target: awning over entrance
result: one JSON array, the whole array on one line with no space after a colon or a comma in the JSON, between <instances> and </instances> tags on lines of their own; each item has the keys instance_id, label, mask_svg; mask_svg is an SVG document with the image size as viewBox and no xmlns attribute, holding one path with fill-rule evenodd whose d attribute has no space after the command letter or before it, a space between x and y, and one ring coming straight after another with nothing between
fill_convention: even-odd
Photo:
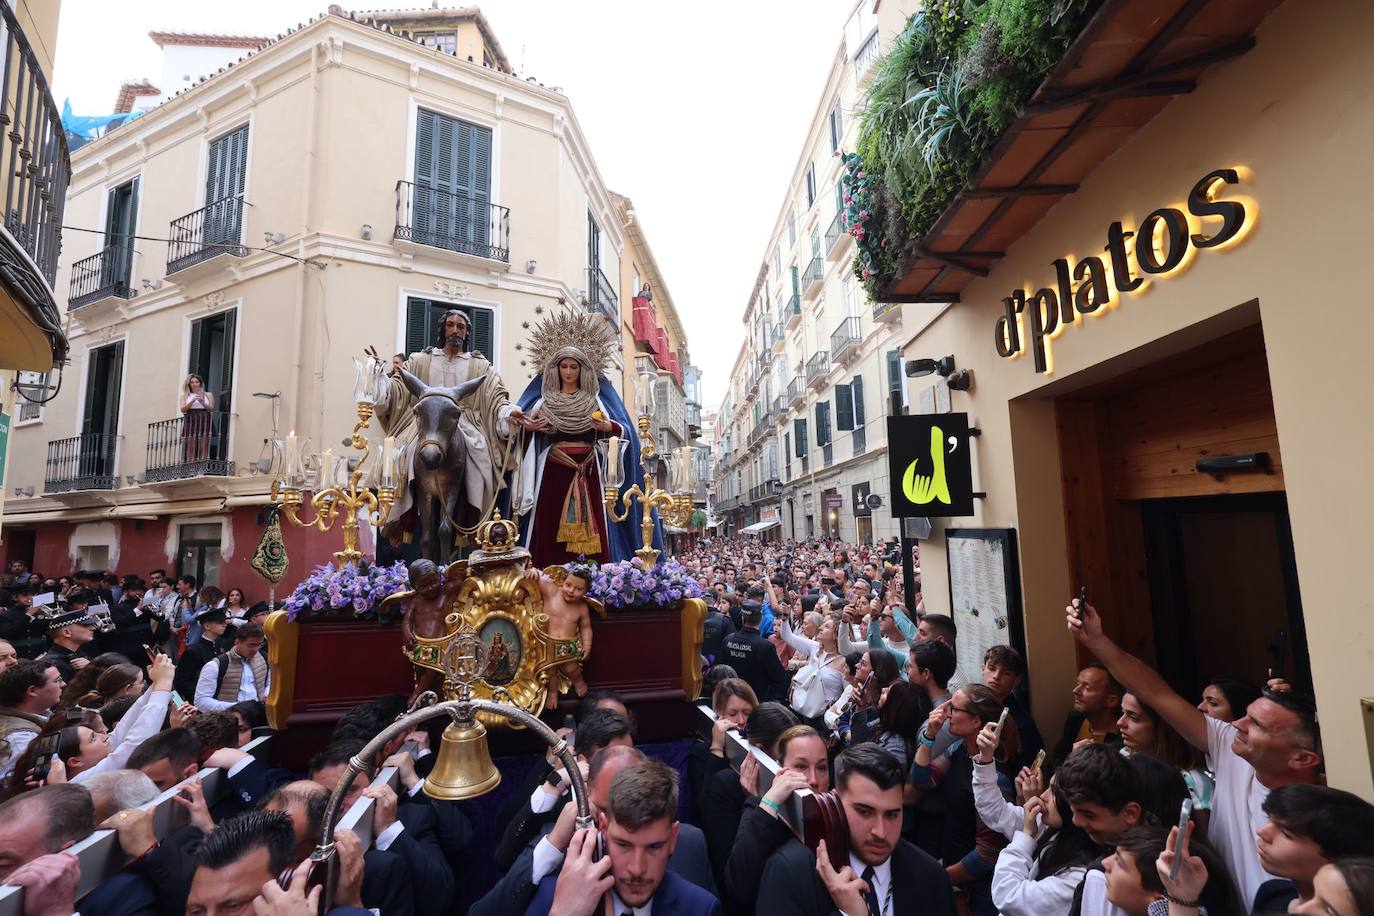
<instances>
[{"instance_id":1,"label":"awning over entrance","mask_svg":"<svg viewBox=\"0 0 1374 916\"><path fill-rule=\"evenodd\" d=\"M750 534L757 534L775 527L780 526L780 520L773 519L756 523L745 527L741 529L741 533Z\"/></svg>"}]
</instances>

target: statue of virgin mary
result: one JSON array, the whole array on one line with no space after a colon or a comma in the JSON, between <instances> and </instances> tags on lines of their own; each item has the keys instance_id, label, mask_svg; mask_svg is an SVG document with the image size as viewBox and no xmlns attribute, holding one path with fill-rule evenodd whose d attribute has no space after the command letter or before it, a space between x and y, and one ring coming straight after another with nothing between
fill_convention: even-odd
<instances>
[{"instance_id":1,"label":"statue of virgin mary","mask_svg":"<svg viewBox=\"0 0 1374 916\"><path fill-rule=\"evenodd\" d=\"M608 517L604 502L604 471L594 444L597 439L616 435L629 441L625 462L627 481L642 479L638 435L622 399L603 374L614 343L603 319L571 309L545 320L531 334L528 351L538 372L519 399L512 420L523 426L528 435L512 504L520 516L521 540L539 567L586 558L600 562L630 559L640 546L641 507L636 503L627 519L619 524ZM661 522L655 519L655 547L662 548Z\"/></svg>"}]
</instances>

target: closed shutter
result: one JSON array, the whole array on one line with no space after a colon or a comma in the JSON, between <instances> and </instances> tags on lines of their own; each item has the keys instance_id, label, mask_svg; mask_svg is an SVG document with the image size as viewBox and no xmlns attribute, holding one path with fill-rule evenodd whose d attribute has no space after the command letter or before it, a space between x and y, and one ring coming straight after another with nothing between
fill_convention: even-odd
<instances>
[{"instance_id":1,"label":"closed shutter","mask_svg":"<svg viewBox=\"0 0 1374 916\"><path fill-rule=\"evenodd\" d=\"M784 432L784 447L783 454L788 475L790 478L791 460L793 455L791 445L792 438L791 433Z\"/></svg>"},{"instance_id":2,"label":"closed shutter","mask_svg":"<svg viewBox=\"0 0 1374 916\"><path fill-rule=\"evenodd\" d=\"M826 401L821 401L816 404L816 442L818 446L823 447L830 444L831 440L830 419L830 403Z\"/></svg>"},{"instance_id":3,"label":"closed shutter","mask_svg":"<svg viewBox=\"0 0 1374 916\"><path fill-rule=\"evenodd\" d=\"M137 213L140 199L141 177L135 177L130 184L128 199L120 229L123 237L117 240L122 255L119 260L117 281L122 285L128 286L130 282L137 222Z\"/></svg>"},{"instance_id":4,"label":"closed shutter","mask_svg":"<svg viewBox=\"0 0 1374 916\"><path fill-rule=\"evenodd\" d=\"M437 219L435 186L436 132L438 116L431 112L420 110L417 117L416 154L414 174L413 228L422 241L433 241L426 236L433 231ZM409 344L410 333L408 324L406 352L416 352Z\"/></svg>"},{"instance_id":5,"label":"closed shutter","mask_svg":"<svg viewBox=\"0 0 1374 916\"><path fill-rule=\"evenodd\" d=\"M492 310L479 308L464 308L472 322L472 339L470 349L474 352L479 353L494 365L495 361L494 348L494 324L495 314Z\"/></svg>"},{"instance_id":6,"label":"closed shutter","mask_svg":"<svg viewBox=\"0 0 1374 916\"><path fill-rule=\"evenodd\" d=\"M807 454L807 436L806 432L807 420L803 418L794 419L794 436L796 448L795 453L796 457L801 458L805 458Z\"/></svg>"},{"instance_id":7,"label":"closed shutter","mask_svg":"<svg viewBox=\"0 0 1374 916\"><path fill-rule=\"evenodd\" d=\"M791 270L792 292L794 296L799 298L800 294L799 272L797 265L792 265Z\"/></svg>"},{"instance_id":8,"label":"closed shutter","mask_svg":"<svg viewBox=\"0 0 1374 916\"><path fill-rule=\"evenodd\" d=\"M246 182L246 155L249 127L245 125L211 142L209 149L206 184L206 205L212 208L205 214L204 237L207 244L239 242L243 208L238 201L242 198Z\"/></svg>"},{"instance_id":9,"label":"closed shutter","mask_svg":"<svg viewBox=\"0 0 1374 916\"><path fill-rule=\"evenodd\" d=\"M406 355L419 352L431 345L430 320L430 303L426 300L411 297L407 301L407 306L405 330L405 344L403 350Z\"/></svg>"},{"instance_id":10,"label":"closed shutter","mask_svg":"<svg viewBox=\"0 0 1374 916\"><path fill-rule=\"evenodd\" d=\"M106 348L109 369L106 377L108 389L104 394L106 401L104 427L101 431L112 437L117 433L122 389L122 376L125 342L121 340ZM114 447L113 439L110 440L111 455Z\"/></svg>"},{"instance_id":11,"label":"closed shutter","mask_svg":"<svg viewBox=\"0 0 1374 916\"><path fill-rule=\"evenodd\" d=\"M204 377L203 360L203 351L205 347L206 321L202 319L193 321L190 333L190 343L187 374L198 374Z\"/></svg>"},{"instance_id":12,"label":"closed shutter","mask_svg":"<svg viewBox=\"0 0 1374 916\"><path fill-rule=\"evenodd\" d=\"M855 377L852 383L853 419L855 429L862 429L865 425L864 400L863 380L861 375Z\"/></svg>"},{"instance_id":13,"label":"closed shutter","mask_svg":"<svg viewBox=\"0 0 1374 916\"><path fill-rule=\"evenodd\" d=\"M854 429L854 420L852 390L848 385L837 385L835 389L836 401L836 428L841 431L850 431Z\"/></svg>"},{"instance_id":14,"label":"closed shutter","mask_svg":"<svg viewBox=\"0 0 1374 916\"><path fill-rule=\"evenodd\" d=\"M223 314L222 365L216 395L216 409L225 415L231 412L234 355L236 342L237 309L231 309ZM210 380L207 385L216 383Z\"/></svg>"},{"instance_id":15,"label":"closed shutter","mask_svg":"<svg viewBox=\"0 0 1374 916\"><path fill-rule=\"evenodd\" d=\"M421 109L417 117L414 221L417 232L431 234L425 241L453 249L455 241L485 246L489 238L490 173L492 130Z\"/></svg>"}]
</instances>

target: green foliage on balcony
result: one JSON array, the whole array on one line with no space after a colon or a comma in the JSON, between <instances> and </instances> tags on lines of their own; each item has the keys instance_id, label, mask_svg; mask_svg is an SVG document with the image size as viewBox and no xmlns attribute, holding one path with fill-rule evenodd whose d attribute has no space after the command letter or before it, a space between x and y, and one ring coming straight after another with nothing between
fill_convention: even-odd
<instances>
[{"instance_id":1,"label":"green foliage on balcony","mask_svg":"<svg viewBox=\"0 0 1374 916\"><path fill-rule=\"evenodd\" d=\"M881 62L859 113L858 152L846 156L843 178L847 221L859 247L853 270L875 302L914 253L915 247L973 175L984 158L1080 32L1095 4L1089 0L932 0L912 17Z\"/></svg>"}]
</instances>

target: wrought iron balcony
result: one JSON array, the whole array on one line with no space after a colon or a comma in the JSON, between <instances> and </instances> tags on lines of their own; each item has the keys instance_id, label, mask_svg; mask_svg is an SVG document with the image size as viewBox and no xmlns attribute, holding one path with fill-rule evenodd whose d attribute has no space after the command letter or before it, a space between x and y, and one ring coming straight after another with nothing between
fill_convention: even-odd
<instances>
[{"instance_id":1,"label":"wrought iron balcony","mask_svg":"<svg viewBox=\"0 0 1374 916\"><path fill-rule=\"evenodd\" d=\"M852 237L849 233L842 210L837 210L835 217L826 232L825 241L827 258L834 260L838 259L846 251L848 241L852 241Z\"/></svg>"},{"instance_id":2,"label":"wrought iron balcony","mask_svg":"<svg viewBox=\"0 0 1374 916\"><path fill-rule=\"evenodd\" d=\"M781 481L774 477L750 488L749 495L749 500L752 504L781 496L782 486Z\"/></svg>"},{"instance_id":3,"label":"wrought iron balcony","mask_svg":"<svg viewBox=\"0 0 1374 916\"><path fill-rule=\"evenodd\" d=\"M149 424L145 467L147 481L165 481L212 476L233 476L235 472L234 462L229 459L229 435L231 427L231 415L217 411L191 411L180 417Z\"/></svg>"},{"instance_id":4,"label":"wrought iron balcony","mask_svg":"<svg viewBox=\"0 0 1374 916\"><path fill-rule=\"evenodd\" d=\"M901 305L898 303L889 303L873 302L872 311L874 320L889 323L901 322Z\"/></svg>"},{"instance_id":5,"label":"wrought iron balcony","mask_svg":"<svg viewBox=\"0 0 1374 916\"><path fill-rule=\"evenodd\" d=\"M796 406L804 402L806 395L806 382L802 368L799 364L797 375L789 381L787 388L787 397L788 403L792 406Z\"/></svg>"},{"instance_id":6,"label":"wrought iron balcony","mask_svg":"<svg viewBox=\"0 0 1374 916\"><path fill-rule=\"evenodd\" d=\"M800 323L801 315L800 297L794 289L793 295L783 302L783 310L781 316L785 325L785 329L789 331L793 329Z\"/></svg>"},{"instance_id":7,"label":"wrought iron balcony","mask_svg":"<svg viewBox=\"0 0 1374 916\"><path fill-rule=\"evenodd\" d=\"M775 424L781 421L788 408L788 396L784 394L779 394L773 400L771 406L771 411L773 418Z\"/></svg>"},{"instance_id":8,"label":"wrought iron balcony","mask_svg":"<svg viewBox=\"0 0 1374 916\"><path fill-rule=\"evenodd\" d=\"M778 354L782 353L785 349L786 342L785 329L785 323L780 319L771 325L772 347L773 353Z\"/></svg>"},{"instance_id":9,"label":"wrought iron balcony","mask_svg":"<svg viewBox=\"0 0 1374 916\"><path fill-rule=\"evenodd\" d=\"M242 225L243 199L236 195L217 200L170 223L167 269L168 276L220 255L246 256L247 250L240 245Z\"/></svg>"},{"instance_id":10,"label":"wrought iron balcony","mask_svg":"<svg viewBox=\"0 0 1374 916\"><path fill-rule=\"evenodd\" d=\"M862 338L861 333L861 324L859 316L851 316L843 319L831 337L831 353L837 363L844 364L857 356Z\"/></svg>"},{"instance_id":11,"label":"wrought iron balcony","mask_svg":"<svg viewBox=\"0 0 1374 916\"><path fill-rule=\"evenodd\" d=\"M854 54L854 65L857 79L862 85L871 80L875 72L873 66L881 55L879 33L876 28Z\"/></svg>"},{"instance_id":12,"label":"wrought iron balcony","mask_svg":"<svg viewBox=\"0 0 1374 916\"><path fill-rule=\"evenodd\" d=\"M823 289L824 281L824 263L821 257L814 257L801 276L802 293L803 299L810 300L816 298Z\"/></svg>"},{"instance_id":13,"label":"wrought iron balcony","mask_svg":"<svg viewBox=\"0 0 1374 916\"><path fill-rule=\"evenodd\" d=\"M588 273L587 302L589 309L600 312L612 322L618 324L619 318L618 298L613 285L600 268L596 267L590 267L586 269Z\"/></svg>"},{"instance_id":14,"label":"wrought iron balcony","mask_svg":"<svg viewBox=\"0 0 1374 916\"><path fill-rule=\"evenodd\" d=\"M818 351L808 360L806 368L806 378L808 386L824 382L829 373L830 367L829 354L825 351Z\"/></svg>"},{"instance_id":15,"label":"wrought iron balcony","mask_svg":"<svg viewBox=\"0 0 1374 916\"><path fill-rule=\"evenodd\" d=\"M396 183L396 214L395 239L491 260L509 263L509 209L489 202L485 199L401 180Z\"/></svg>"},{"instance_id":16,"label":"wrought iron balcony","mask_svg":"<svg viewBox=\"0 0 1374 916\"><path fill-rule=\"evenodd\" d=\"M114 490L118 484L117 459L119 436L108 434L88 433L73 437L49 442L44 489L45 493L59 493L83 490Z\"/></svg>"},{"instance_id":17,"label":"wrought iron balcony","mask_svg":"<svg viewBox=\"0 0 1374 916\"><path fill-rule=\"evenodd\" d=\"M58 109L34 51L9 4L0 4L4 31L4 129L0 135L0 192L4 201L4 232L0 232L0 285L51 343L53 361L58 364L66 358L68 346L53 291L61 245L60 231L71 171L68 146Z\"/></svg>"},{"instance_id":18,"label":"wrought iron balcony","mask_svg":"<svg viewBox=\"0 0 1374 916\"><path fill-rule=\"evenodd\" d=\"M73 263L69 288L68 309L75 309L108 298L131 299L135 294L130 286L132 249L126 245L110 245L96 254Z\"/></svg>"}]
</instances>

